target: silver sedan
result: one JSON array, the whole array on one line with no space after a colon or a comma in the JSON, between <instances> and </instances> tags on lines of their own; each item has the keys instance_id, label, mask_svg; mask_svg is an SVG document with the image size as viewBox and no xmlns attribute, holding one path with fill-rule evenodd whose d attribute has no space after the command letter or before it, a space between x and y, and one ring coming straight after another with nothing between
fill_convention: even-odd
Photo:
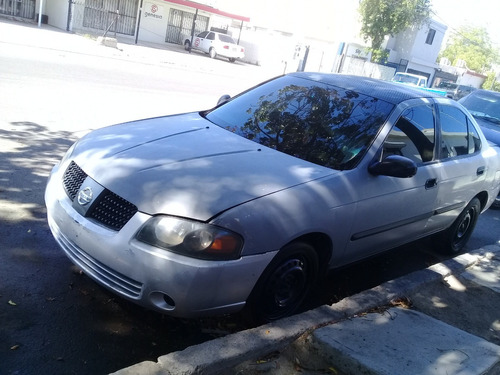
<instances>
[{"instance_id":1,"label":"silver sedan","mask_svg":"<svg viewBox=\"0 0 500 375\"><path fill-rule=\"evenodd\" d=\"M297 312L308 293L328 269L339 267L426 236L435 235L439 249L451 253L460 252L472 233L479 214L491 205L500 189L500 160L494 148L490 148L475 120L460 104L428 92L363 77L306 73L295 73L270 80L233 98L225 98L212 110L142 120L95 130L74 144L50 175L45 195L49 225L58 244L70 259L94 280L122 297L165 314L186 317L232 313L244 308L260 321L272 321Z\"/></svg>"}]
</instances>

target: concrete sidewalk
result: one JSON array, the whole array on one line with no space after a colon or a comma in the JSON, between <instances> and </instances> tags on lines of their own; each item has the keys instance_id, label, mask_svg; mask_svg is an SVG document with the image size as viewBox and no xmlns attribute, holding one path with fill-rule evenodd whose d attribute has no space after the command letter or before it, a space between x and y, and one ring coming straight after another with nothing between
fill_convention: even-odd
<instances>
[{"instance_id":1,"label":"concrete sidewalk","mask_svg":"<svg viewBox=\"0 0 500 375\"><path fill-rule=\"evenodd\" d=\"M343 300L331 306L326 306L264 326L230 335L160 357L157 362L145 362L117 371L114 375L207 374L390 374L440 375L463 374L500 375L500 246L492 245L413 273Z\"/></svg>"},{"instance_id":2,"label":"concrete sidewalk","mask_svg":"<svg viewBox=\"0 0 500 375\"><path fill-rule=\"evenodd\" d=\"M136 45L134 37L121 35L107 35L115 40L116 47L106 45L97 40L103 37L95 34L77 34L64 31L48 25L43 25L39 28L36 23L29 20L14 19L0 15L0 43L6 43L23 47L31 47L39 49L41 54L44 50L59 51L63 54L87 55L151 65L169 66L190 71L200 71L208 73L216 72L221 75L220 63L225 62L223 72L232 79L236 74L243 80L249 80L249 86L245 86L245 89L272 77L282 74L283 70L282 65L265 67L248 64L238 61L230 64L227 59L223 58L210 59L206 54L197 51L187 52L182 45L167 43L162 44L140 41ZM241 67L246 67L247 71L242 77Z\"/></svg>"}]
</instances>

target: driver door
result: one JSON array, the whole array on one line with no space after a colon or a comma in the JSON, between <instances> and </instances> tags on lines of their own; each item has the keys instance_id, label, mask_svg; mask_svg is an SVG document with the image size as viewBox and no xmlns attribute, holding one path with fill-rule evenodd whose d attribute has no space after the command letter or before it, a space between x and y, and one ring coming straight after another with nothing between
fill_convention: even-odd
<instances>
[{"instance_id":1,"label":"driver door","mask_svg":"<svg viewBox=\"0 0 500 375\"><path fill-rule=\"evenodd\" d=\"M387 136L382 147L380 160L389 155L399 155L413 160L418 166L417 172L414 176L407 178L402 178L379 175L375 177L365 170L366 176L362 178L367 182L357 188L359 195L356 210L356 217L361 218L353 223L350 242L348 243L346 257L350 259L360 259L411 241L429 234L433 229L428 225L436 207L440 172L439 165L435 160L435 115L433 105L419 105L405 109Z\"/></svg>"}]
</instances>

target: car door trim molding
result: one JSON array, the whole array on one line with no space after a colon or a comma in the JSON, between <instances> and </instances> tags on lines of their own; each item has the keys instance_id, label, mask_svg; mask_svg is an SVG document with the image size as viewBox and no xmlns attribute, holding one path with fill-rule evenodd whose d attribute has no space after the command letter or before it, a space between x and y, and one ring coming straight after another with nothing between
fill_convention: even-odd
<instances>
[{"instance_id":1,"label":"car door trim molding","mask_svg":"<svg viewBox=\"0 0 500 375\"><path fill-rule=\"evenodd\" d=\"M433 212L426 213L411 218L388 224L378 227L373 228L368 230L356 233L351 236L351 241L355 241L358 240L388 231L423 220L428 219L434 215L435 215L435 211Z\"/></svg>"},{"instance_id":2,"label":"car door trim molding","mask_svg":"<svg viewBox=\"0 0 500 375\"><path fill-rule=\"evenodd\" d=\"M465 203L463 201L452 205L435 210L435 211L434 215L438 215L464 207Z\"/></svg>"},{"instance_id":3,"label":"car door trim molding","mask_svg":"<svg viewBox=\"0 0 500 375\"><path fill-rule=\"evenodd\" d=\"M356 233L351 236L351 241L354 241L362 239L388 231L423 220L428 219L433 216L439 215L453 210L458 209L463 207L465 202L460 202L450 206L444 207L431 212L393 223L374 228L364 231Z\"/></svg>"}]
</instances>

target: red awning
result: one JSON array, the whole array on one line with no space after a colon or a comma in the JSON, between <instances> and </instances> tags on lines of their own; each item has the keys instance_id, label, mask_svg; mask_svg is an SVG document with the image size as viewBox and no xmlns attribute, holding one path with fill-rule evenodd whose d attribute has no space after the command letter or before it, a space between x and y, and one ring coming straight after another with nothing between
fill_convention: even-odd
<instances>
[{"instance_id":1,"label":"red awning","mask_svg":"<svg viewBox=\"0 0 500 375\"><path fill-rule=\"evenodd\" d=\"M215 14L223 16L242 21L247 22L251 21L249 17L242 16L233 14L216 9L207 5L202 4L187 0L163 0L167 2L194 8Z\"/></svg>"}]
</instances>

